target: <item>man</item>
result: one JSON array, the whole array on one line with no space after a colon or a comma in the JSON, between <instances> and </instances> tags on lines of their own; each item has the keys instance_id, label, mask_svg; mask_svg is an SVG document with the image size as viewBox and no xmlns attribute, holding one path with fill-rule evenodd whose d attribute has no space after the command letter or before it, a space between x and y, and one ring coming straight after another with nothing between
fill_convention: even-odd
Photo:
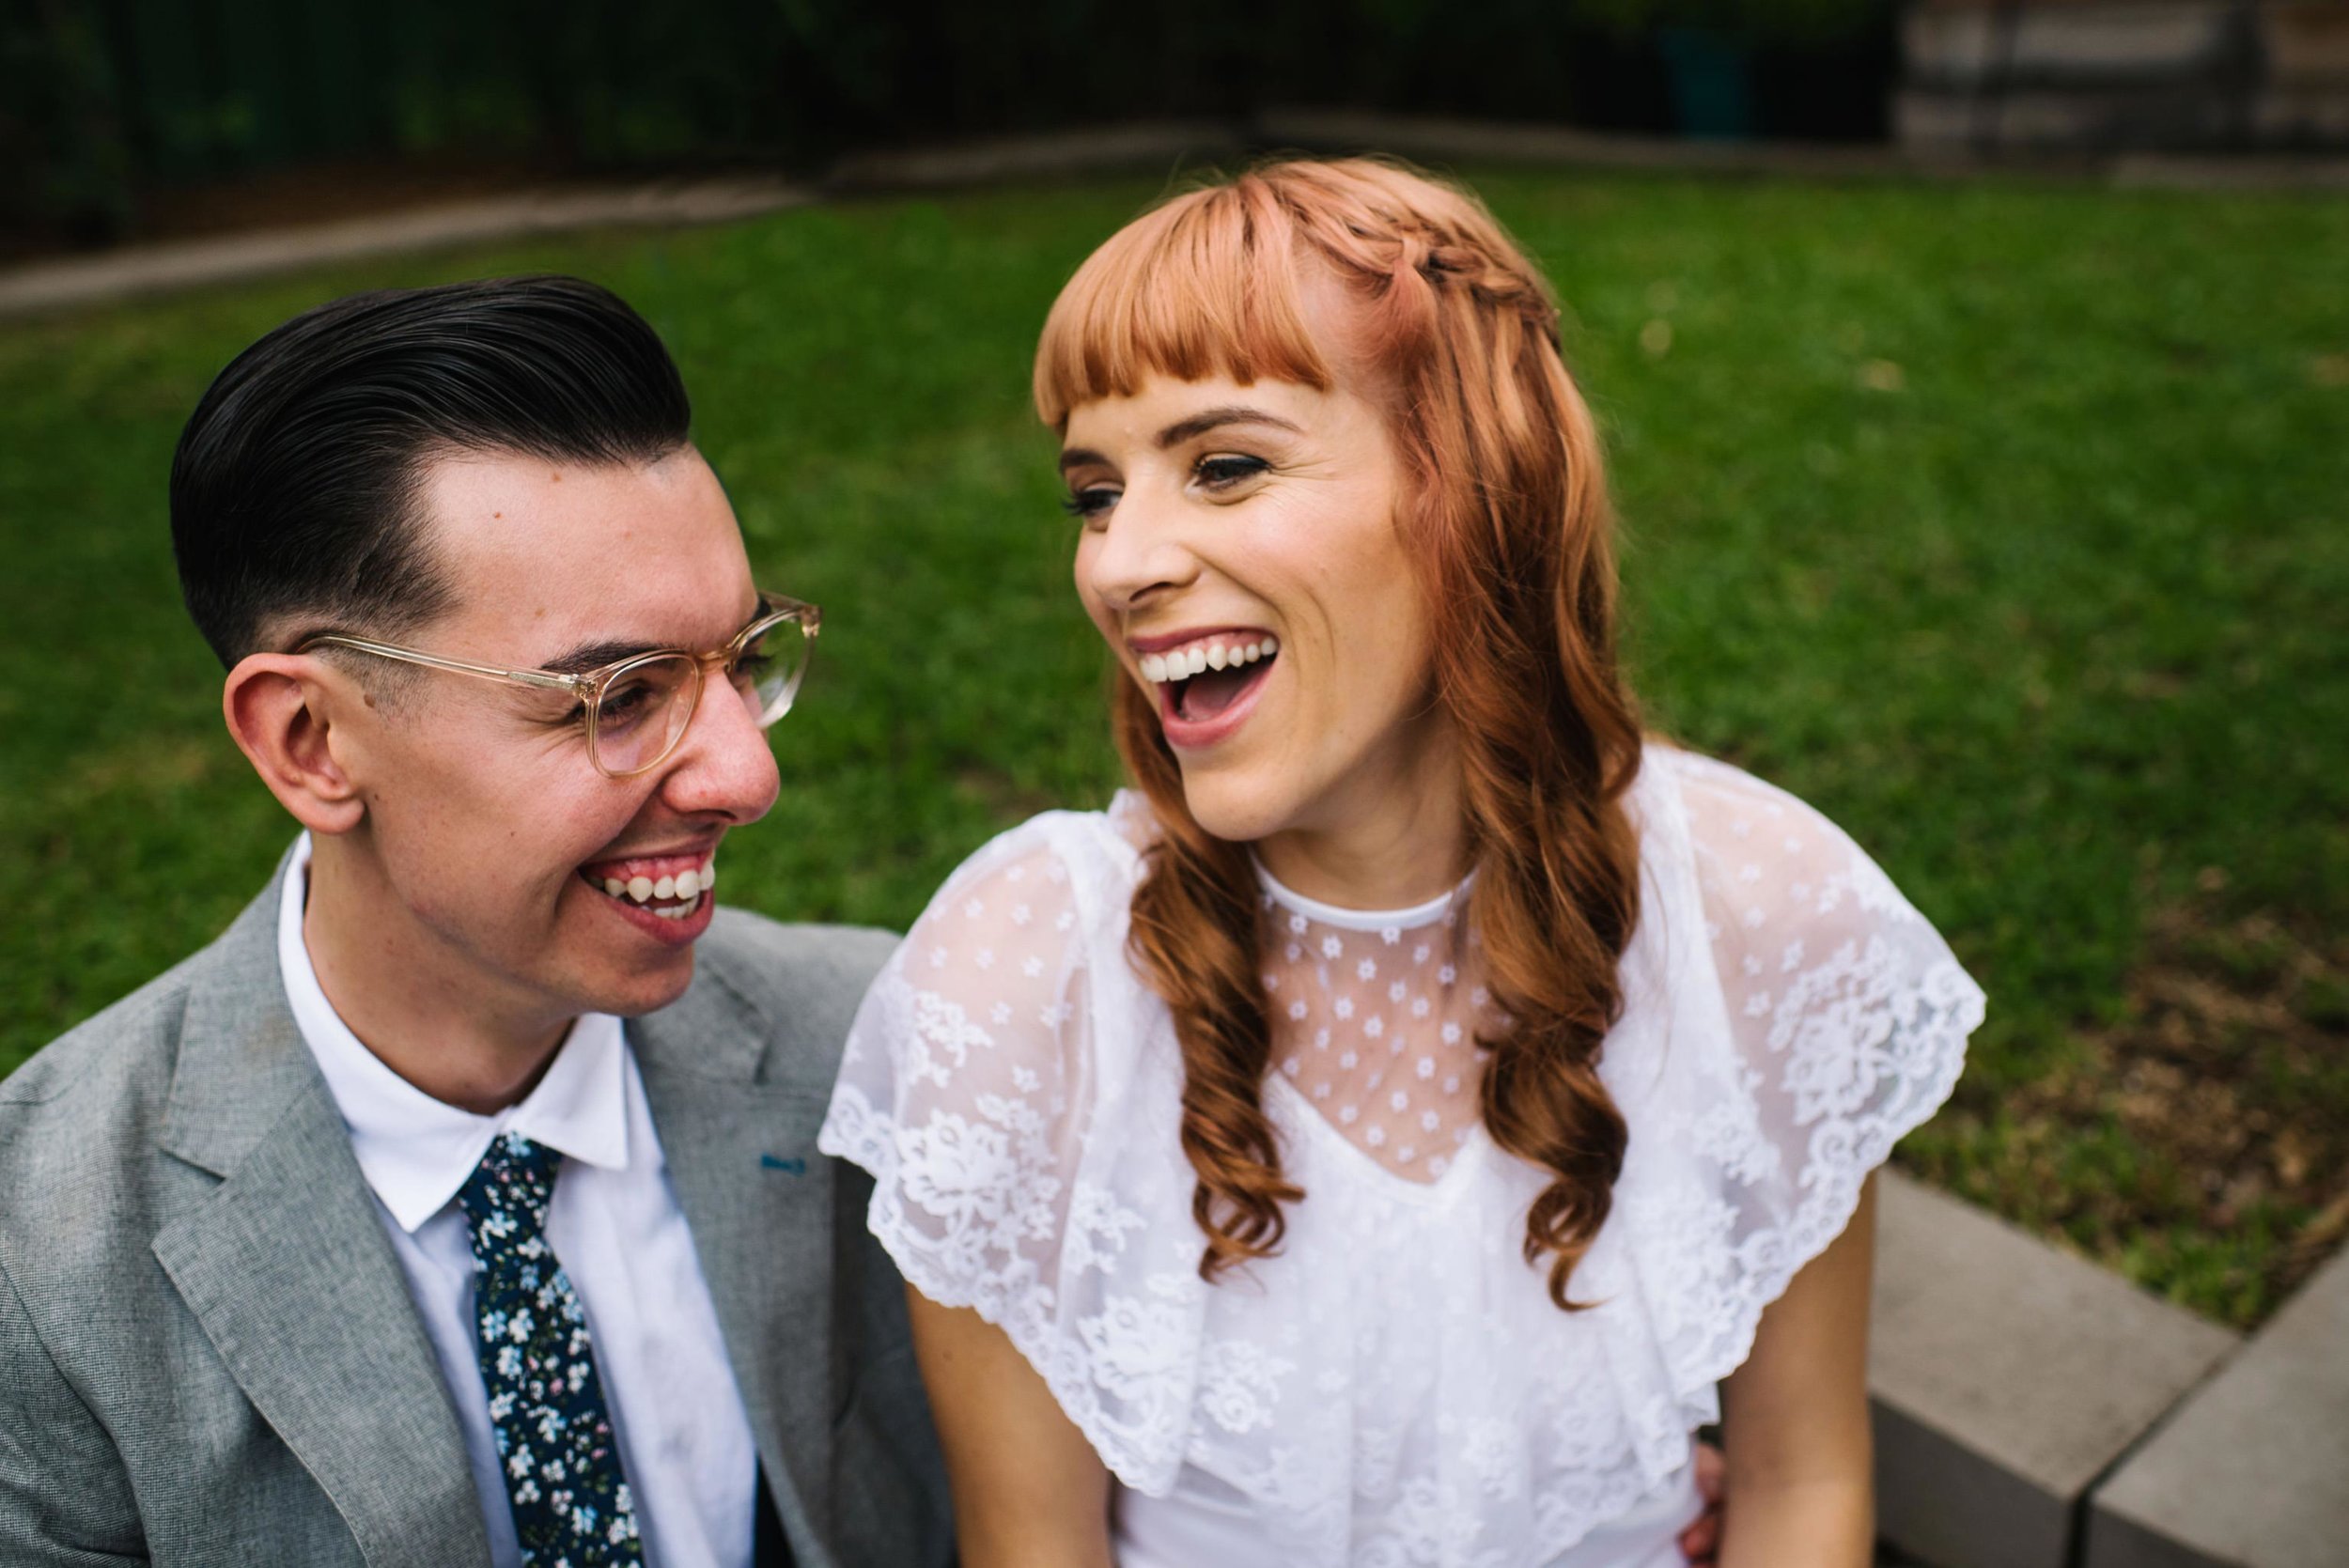
<instances>
[{"instance_id":1,"label":"man","mask_svg":"<svg viewBox=\"0 0 2349 1568\"><path fill-rule=\"evenodd\" d=\"M225 1564L934 1564L950 1559L944 1491L893 1268L864 1230L865 1179L813 1146L850 1013L891 940L879 932L781 925L712 908L723 838L770 807L778 779L762 730L790 705L815 612L756 590L725 494L688 439L688 398L658 337L617 298L576 279L525 278L352 297L309 312L264 337L221 374L185 428L172 476L173 538L189 611L227 670L222 706L232 737L303 831L265 891L216 943L54 1043L0 1087L0 1562Z\"/></svg>"}]
</instances>

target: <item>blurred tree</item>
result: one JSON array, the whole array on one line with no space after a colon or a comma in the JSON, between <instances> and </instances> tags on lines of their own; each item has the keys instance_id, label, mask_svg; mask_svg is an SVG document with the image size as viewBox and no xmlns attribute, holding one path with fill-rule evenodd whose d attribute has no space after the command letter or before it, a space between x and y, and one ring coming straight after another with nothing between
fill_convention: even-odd
<instances>
[{"instance_id":1,"label":"blurred tree","mask_svg":"<svg viewBox=\"0 0 2349 1568\"><path fill-rule=\"evenodd\" d=\"M1780 50L1833 51L1853 28L1889 28L1887 0L1196 0L1181 8L1140 8L1106 0L1038 0L1012 10L941 0L707 0L690 7L651 7L616 0L408 0L401 8L321 6L303 0L9 0L0 29L0 221L68 241L117 237L135 228L146 193L228 175L352 157L490 157L591 172L751 160L813 171L849 147L1160 117L1241 116L1265 106L1318 105L1657 130L1670 124L1657 28L1695 26ZM1880 122L1884 79L1873 60L1840 59L1798 97L1842 96L1866 107L1845 133L1866 133ZM1774 130L1771 95L1763 94L1759 124Z\"/></svg>"},{"instance_id":2,"label":"blurred tree","mask_svg":"<svg viewBox=\"0 0 2349 1568\"><path fill-rule=\"evenodd\" d=\"M0 22L0 167L16 171L13 178L0 174L0 224L14 229L42 221L74 242L91 242L118 232L130 217L133 163L117 108L117 80L93 0L41 0L9 8Z\"/></svg>"}]
</instances>

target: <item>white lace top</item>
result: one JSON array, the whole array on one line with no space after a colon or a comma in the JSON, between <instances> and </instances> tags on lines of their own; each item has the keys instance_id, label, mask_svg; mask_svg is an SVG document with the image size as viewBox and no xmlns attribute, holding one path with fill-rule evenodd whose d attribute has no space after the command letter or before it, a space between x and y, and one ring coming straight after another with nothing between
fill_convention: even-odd
<instances>
[{"instance_id":1,"label":"white lace top","mask_svg":"<svg viewBox=\"0 0 2349 1568\"><path fill-rule=\"evenodd\" d=\"M869 1223L915 1288L1003 1327L1126 1489L1245 1521L1268 1563L1542 1564L1685 1481L1692 1429L1718 1417L1715 1385L1748 1355L1761 1311L1848 1221L1864 1176L1951 1092L1984 999L1934 931L1849 839L1797 800L1727 765L1652 745L1629 802L1642 842L1642 915L1621 966L1626 1003L1599 1069L1630 1129L1611 1214L1569 1287L1594 1310L1563 1313L1520 1252L1527 1208L1547 1177L1489 1141L1477 1116L1479 947L1451 898L1378 915L1315 905L1266 878L1265 976L1276 1026L1266 1099L1287 1176L1302 1188L1280 1254L1210 1286L1199 1278L1192 1172L1178 1144L1180 1061L1170 1015L1128 959L1128 908L1150 824L1140 798L1122 794L1108 814L1048 813L1003 835L957 869L874 985L855 1022L820 1144L877 1176Z\"/></svg>"}]
</instances>

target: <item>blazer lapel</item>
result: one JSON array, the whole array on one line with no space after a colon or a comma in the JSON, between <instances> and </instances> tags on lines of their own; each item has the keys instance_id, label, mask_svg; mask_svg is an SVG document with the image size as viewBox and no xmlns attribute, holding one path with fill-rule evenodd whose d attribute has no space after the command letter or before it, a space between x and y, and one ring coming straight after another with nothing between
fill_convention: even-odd
<instances>
[{"instance_id":1,"label":"blazer lapel","mask_svg":"<svg viewBox=\"0 0 2349 1568\"><path fill-rule=\"evenodd\" d=\"M822 1542L830 1539L829 1449L835 1375L832 1352L832 1172L814 1147L826 1102L806 1088L761 1081L759 1070L771 1025L705 966L703 976L678 1003L629 1024L631 1040L675 1191L686 1217L776 1506L806 1568L818 1568Z\"/></svg>"},{"instance_id":2,"label":"blazer lapel","mask_svg":"<svg viewBox=\"0 0 2349 1568\"><path fill-rule=\"evenodd\" d=\"M247 1397L341 1512L370 1568L431 1568L489 1561L488 1544L459 1429L435 1357L350 1148L347 1132L287 1006L276 961L277 881L198 962L207 971L191 988L163 1141L164 1152L222 1178L218 1188L154 1237L153 1252Z\"/></svg>"}]
</instances>

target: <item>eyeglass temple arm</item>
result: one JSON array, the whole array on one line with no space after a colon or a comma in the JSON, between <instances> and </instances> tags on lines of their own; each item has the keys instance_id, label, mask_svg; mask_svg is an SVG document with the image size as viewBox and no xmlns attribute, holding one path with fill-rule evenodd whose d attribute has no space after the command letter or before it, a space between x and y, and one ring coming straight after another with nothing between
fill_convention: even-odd
<instances>
[{"instance_id":1,"label":"eyeglass temple arm","mask_svg":"<svg viewBox=\"0 0 2349 1568\"><path fill-rule=\"evenodd\" d=\"M596 685L592 675L562 674L541 670L521 670L480 665L344 634L323 634L307 640L297 652L322 645L338 645L371 654L478 678L513 682L548 690L584 695ZM768 612L739 634L734 645L740 646L762 623L785 620L796 621L811 640L820 631L821 613L817 606L779 595L762 595Z\"/></svg>"},{"instance_id":2,"label":"eyeglass temple arm","mask_svg":"<svg viewBox=\"0 0 2349 1568\"><path fill-rule=\"evenodd\" d=\"M337 645L379 656L478 678L514 682L546 690L583 693L594 684L587 676L537 670L515 670L474 664L359 638L332 633L308 640L298 652L319 645Z\"/></svg>"}]
</instances>

